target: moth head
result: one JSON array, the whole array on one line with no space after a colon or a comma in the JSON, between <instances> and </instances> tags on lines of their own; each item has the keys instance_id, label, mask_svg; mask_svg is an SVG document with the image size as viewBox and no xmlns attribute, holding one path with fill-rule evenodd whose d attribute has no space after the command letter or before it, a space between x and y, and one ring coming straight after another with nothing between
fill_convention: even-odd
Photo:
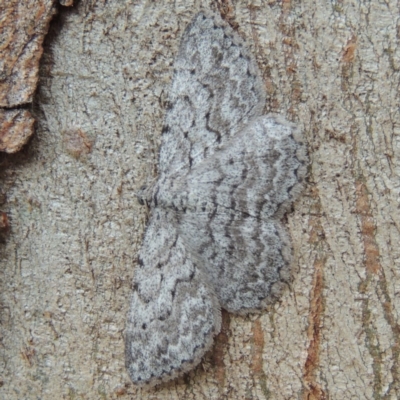
<instances>
[{"instance_id":1,"label":"moth head","mask_svg":"<svg viewBox=\"0 0 400 400\"><path fill-rule=\"evenodd\" d=\"M136 194L136 196L140 205L145 205L148 207L151 205L153 196L154 187L154 183L153 182L151 183L147 183L142 185L139 190Z\"/></svg>"}]
</instances>

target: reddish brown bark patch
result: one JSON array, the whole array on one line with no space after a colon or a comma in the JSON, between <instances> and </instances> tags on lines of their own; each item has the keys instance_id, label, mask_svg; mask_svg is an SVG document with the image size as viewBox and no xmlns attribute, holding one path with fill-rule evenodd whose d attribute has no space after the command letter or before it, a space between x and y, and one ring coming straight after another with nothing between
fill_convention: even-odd
<instances>
[{"instance_id":1,"label":"reddish brown bark patch","mask_svg":"<svg viewBox=\"0 0 400 400\"><path fill-rule=\"evenodd\" d=\"M29 111L14 108L31 102L38 83L39 62L43 52L42 44L48 29L50 21L55 12L54 0L8 0L1 3L0 10L0 34L2 39L0 45L0 52L2 61L0 72L0 107L6 108L1 113L0 151L4 151L8 153L13 153L21 149L33 132L33 119Z\"/></svg>"},{"instance_id":2,"label":"reddish brown bark patch","mask_svg":"<svg viewBox=\"0 0 400 400\"><path fill-rule=\"evenodd\" d=\"M264 337L264 333L262 329L261 323L258 318L253 325L253 336L254 344L252 362L252 369L254 374L258 375L263 372L263 360L262 356L265 342Z\"/></svg>"},{"instance_id":3,"label":"reddish brown bark patch","mask_svg":"<svg viewBox=\"0 0 400 400\"><path fill-rule=\"evenodd\" d=\"M224 310L221 310L222 321L220 333L216 336L212 354L213 360L215 367L215 377L219 384L221 388L225 387L226 372L226 368L224 360L224 356L228 343L229 339L230 321L230 316L228 312Z\"/></svg>"},{"instance_id":4,"label":"reddish brown bark patch","mask_svg":"<svg viewBox=\"0 0 400 400\"><path fill-rule=\"evenodd\" d=\"M303 397L304 400L323 400L327 398L321 387L316 381L316 372L319 366L319 357L321 337L321 321L324 307L323 304L323 274L324 260L316 259L314 265L314 275L311 296L310 311L308 320L309 322L307 334L310 342L307 352L307 357L304 368L304 382L306 386Z\"/></svg>"},{"instance_id":5,"label":"reddish brown bark patch","mask_svg":"<svg viewBox=\"0 0 400 400\"><path fill-rule=\"evenodd\" d=\"M37 86L39 63L43 50L42 44L49 27L49 23L55 11L54 4L54 0L9 0L4 2L1 8L0 21L2 21L0 27L2 38L0 49L2 56L2 67L0 85L0 107L13 107L32 102L32 96Z\"/></svg>"},{"instance_id":6,"label":"reddish brown bark patch","mask_svg":"<svg viewBox=\"0 0 400 400\"><path fill-rule=\"evenodd\" d=\"M271 393L267 385L267 378L263 368L263 357L265 342L264 332L262 328L261 321L262 320L258 319L254 322L252 331L253 333L253 341L252 358L251 369L253 373L253 378L259 385L266 399L267 398L271 398Z\"/></svg>"},{"instance_id":7,"label":"reddish brown bark patch","mask_svg":"<svg viewBox=\"0 0 400 400\"><path fill-rule=\"evenodd\" d=\"M357 212L360 216L361 224L361 232L364 244L365 258L365 264L367 272L375 274L378 273L381 268L379 260L379 250L375 238L375 233L376 227L372 216L370 210L368 195L366 187L361 181L356 184L356 193L357 197L356 204Z\"/></svg>"},{"instance_id":8,"label":"reddish brown bark patch","mask_svg":"<svg viewBox=\"0 0 400 400\"><path fill-rule=\"evenodd\" d=\"M20 150L25 143L27 142L34 131L34 119L28 110L0 110L0 150L9 153L14 153Z\"/></svg>"},{"instance_id":9,"label":"reddish brown bark patch","mask_svg":"<svg viewBox=\"0 0 400 400\"><path fill-rule=\"evenodd\" d=\"M90 153L93 145L93 141L83 130L79 129L72 129L63 132L63 142L65 150L70 154L76 158L82 157Z\"/></svg>"},{"instance_id":10,"label":"reddish brown bark patch","mask_svg":"<svg viewBox=\"0 0 400 400\"><path fill-rule=\"evenodd\" d=\"M342 57L342 61L346 63L351 63L353 62L355 58L355 54L357 46L356 43L357 41L355 36L352 36L347 43L344 49Z\"/></svg>"},{"instance_id":11,"label":"reddish brown bark patch","mask_svg":"<svg viewBox=\"0 0 400 400\"><path fill-rule=\"evenodd\" d=\"M310 296L310 306L308 318L308 323L307 336L309 340L309 345L307 351L307 357L304 366L303 378L304 388L302 395L302 400L326 400L328 396L317 381L317 373L319 369L320 355L322 321L324 310L324 299L323 295L324 283L324 270L326 259L325 233L321 223L321 207L318 190L315 187L311 189L311 194L314 201L312 215L316 215L310 219L310 234L309 241L315 248L317 255L314 264L314 272L312 286Z\"/></svg>"},{"instance_id":12,"label":"reddish brown bark patch","mask_svg":"<svg viewBox=\"0 0 400 400\"><path fill-rule=\"evenodd\" d=\"M3 233L8 231L9 227L9 223L8 219L7 214L1 211L0 212L0 233Z\"/></svg>"}]
</instances>

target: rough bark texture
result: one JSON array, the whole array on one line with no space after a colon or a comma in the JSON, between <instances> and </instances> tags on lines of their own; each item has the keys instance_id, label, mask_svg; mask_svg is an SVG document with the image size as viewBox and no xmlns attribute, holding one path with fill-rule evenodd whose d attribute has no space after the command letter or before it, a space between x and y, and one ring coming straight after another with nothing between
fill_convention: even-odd
<instances>
[{"instance_id":1,"label":"rough bark texture","mask_svg":"<svg viewBox=\"0 0 400 400\"><path fill-rule=\"evenodd\" d=\"M387 399L400 398L400 329L399 324L400 292L400 123L399 98L400 52L400 4L393 0L385 2L321 1L284 2L266 1L209 2L193 1L156 2L112 0L84 2L62 12L52 26L41 67L40 92L36 99L37 134L23 154L2 156L2 191L8 194L2 209L9 214L9 235L1 246L0 331L0 397L8 399ZM130 382L124 367L123 335L136 257L145 225L146 213L135 200L135 193L147 177L154 176L165 102L180 34L200 7L218 9L248 42L257 58L268 93L266 111L276 112L299 124L307 135L311 162L308 188L286 221L293 240L298 271L294 284L275 305L261 315L239 317L224 313L223 329L202 365L179 380L150 390L138 389Z\"/></svg>"},{"instance_id":2,"label":"rough bark texture","mask_svg":"<svg viewBox=\"0 0 400 400\"><path fill-rule=\"evenodd\" d=\"M16 109L10 110L0 110L0 151L4 151L8 153L14 153L20 150L23 145L28 141L29 137L33 134L34 126L34 119L29 111Z\"/></svg>"},{"instance_id":3,"label":"rough bark texture","mask_svg":"<svg viewBox=\"0 0 400 400\"><path fill-rule=\"evenodd\" d=\"M1 59L0 68L0 151L11 153L18 151L28 140L34 130L34 121L29 110L19 110L20 106L25 106L33 101L33 94L36 89L38 80L39 63L43 50L42 44L51 19L55 11L54 0L3 0L0 6L0 33L1 37L0 46Z\"/></svg>"}]
</instances>

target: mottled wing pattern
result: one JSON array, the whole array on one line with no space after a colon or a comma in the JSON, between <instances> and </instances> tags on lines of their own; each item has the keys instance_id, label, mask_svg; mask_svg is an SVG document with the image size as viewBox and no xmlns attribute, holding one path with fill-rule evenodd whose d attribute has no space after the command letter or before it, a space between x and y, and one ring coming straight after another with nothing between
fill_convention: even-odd
<instances>
[{"instance_id":1,"label":"mottled wing pattern","mask_svg":"<svg viewBox=\"0 0 400 400\"><path fill-rule=\"evenodd\" d=\"M218 301L212 288L208 283L208 278L203 275L194 257L188 254L183 242L175 227L174 216L170 213L155 209L150 220L139 256L134 282L134 289L127 323L125 343L126 366L133 382L139 385L153 385L173 378L189 370L199 362L201 358L211 345L213 337L220 329L220 311Z\"/></svg>"},{"instance_id":2,"label":"mottled wing pattern","mask_svg":"<svg viewBox=\"0 0 400 400\"><path fill-rule=\"evenodd\" d=\"M166 174L185 174L206 157L212 154L217 147L224 143L252 118L260 115L265 103L265 94L258 70L251 54L247 52L240 37L218 16L202 12L194 18L185 31L174 66L175 70L164 124L159 166L161 178Z\"/></svg>"},{"instance_id":3,"label":"mottled wing pattern","mask_svg":"<svg viewBox=\"0 0 400 400\"><path fill-rule=\"evenodd\" d=\"M194 252L198 252L199 258L203 260L207 271L214 282L215 289L222 308L234 313L243 314L264 309L267 305L274 302L291 281L292 277L291 264L291 245L288 237L280 222L272 220L268 221L258 220L253 217L248 217L245 221L241 220L236 212L222 212L218 210L215 217L210 222L206 217L204 226L198 223L194 226L190 217L185 221L183 229L196 235L192 236L186 235L186 246ZM211 230L217 239L210 241L208 235ZM195 236L202 238L196 241Z\"/></svg>"},{"instance_id":4,"label":"mottled wing pattern","mask_svg":"<svg viewBox=\"0 0 400 400\"><path fill-rule=\"evenodd\" d=\"M291 245L286 233L277 219L290 205L300 191L306 171L306 156L300 132L292 125L275 116L263 116L253 121L243 130L203 162L197 165L186 177L182 178L173 195L179 223L179 230L188 250L199 257L212 280L222 307L230 311L242 313L262 308L276 298L282 288L290 281L291 275L290 267Z\"/></svg>"},{"instance_id":5,"label":"mottled wing pattern","mask_svg":"<svg viewBox=\"0 0 400 400\"><path fill-rule=\"evenodd\" d=\"M275 116L261 116L265 95L256 65L237 34L218 16L201 11L193 20L184 33L177 57L163 132L159 163L159 178L155 185L141 191L143 201L152 206L152 213L139 256L126 332L126 363L130 377L135 383L153 385L180 375L198 363L220 329L220 306L230 311L241 313L258 310L274 300L291 278L291 248L289 239L279 220L299 193L305 173L307 160L300 133L290 124Z\"/></svg>"}]
</instances>

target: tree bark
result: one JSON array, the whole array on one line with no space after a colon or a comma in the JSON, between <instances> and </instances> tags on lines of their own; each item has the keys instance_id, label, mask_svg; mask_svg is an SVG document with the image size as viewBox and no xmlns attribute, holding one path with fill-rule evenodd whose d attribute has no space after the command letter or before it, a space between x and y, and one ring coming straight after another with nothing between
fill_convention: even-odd
<instances>
[{"instance_id":1,"label":"tree bark","mask_svg":"<svg viewBox=\"0 0 400 400\"><path fill-rule=\"evenodd\" d=\"M36 134L20 154L2 156L3 209L8 215L9 233L1 247L0 288L0 397L8 399L357 399L400 399L400 296L400 192L400 138L399 85L400 65L400 4L393 0L385 2L319 1L202 1L160 2L111 0L79 2L75 7L62 10L52 24L41 61L39 90L35 99ZM137 254L146 222L146 210L138 204L134 194L148 178L155 177L163 116L174 59L183 29L201 7L218 10L248 43L257 59L268 95L265 112L279 113L300 126L307 137L310 162L308 187L287 217L286 223L292 237L297 273L292 287L284 293L280 301L261 314L239 317L223 312L223 330L200 366L180 379L152 389L138 389L130 381L125 369L123 336Z\"/></svg>"},{"instance_id":2,"label":"tree bark","mask_svg":"<svg viewBox=\"0 0 400 400\"><path fill-rule=\"evenodd\" d=\"M28 109L33 99L34 92L37 86L38 78L39 61L43 51L42 43L49 27L49 23L55 11L54 0L8 0L0 3L0 29L1 35L0 50L1 54L0 75L0 151L11 153L19 151L27 142L34 131L34 120Z\"/></svg>"}]
</instances>

